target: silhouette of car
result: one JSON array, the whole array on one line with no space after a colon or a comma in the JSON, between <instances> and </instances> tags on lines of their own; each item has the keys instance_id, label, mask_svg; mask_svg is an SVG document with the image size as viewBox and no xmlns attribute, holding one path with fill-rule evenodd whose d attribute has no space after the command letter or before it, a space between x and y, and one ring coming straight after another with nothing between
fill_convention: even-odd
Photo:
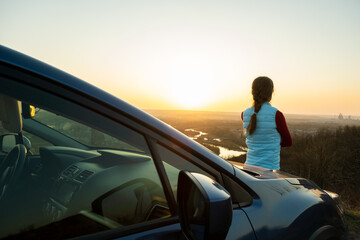
<instances>
[{"instance_id":1,"label":"silhouette of car","mask_svg":"<svg viewBox=\"0 0 360 240\"><path fill-rule=\"evenodd\" d=\"M85 82L44 63L5 47L0 46L0 151L0 238L11 239L61 239L68 238L91 239L291 239L343 239L345 235L344 215L340 200L337 194L322 190L311 181L281 172L226 161L163 122L115 97Z\"/></svg>"}]
</instances>

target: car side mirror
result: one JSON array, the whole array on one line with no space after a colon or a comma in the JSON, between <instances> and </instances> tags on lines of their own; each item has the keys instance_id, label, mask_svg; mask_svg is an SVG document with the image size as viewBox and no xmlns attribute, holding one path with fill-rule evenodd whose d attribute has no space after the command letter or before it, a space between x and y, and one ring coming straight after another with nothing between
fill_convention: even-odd
<instances>
[{"instance_id":1,"label":"car side mirror","mask_svg":"<svg viewBox=\"0 0 360 240\"><path fill-rule=\"evenodd\" d=\"M197 173L184 171L180 171L178 179L178 195L179 213L180 221L183 233L188 239L195 239L199 240L212 239L225 239L232 221L232 202L230 194L219 184L212 179L204 175Z\"/></svg>"},{"instance_id":2,"label":"car side mirror","mask_svg":"<svg viewBox=\"0 0 360 240\"><path fill-rule=\"evenodd\" d=\"M1 136L0 137L0 148L1 152L8 153L15 147L16 143L16 136L13 134L6 134Z\"/></svg>"},{"instance_id":3,"label":"car side mirror","mask_svg":"<svg viewBox=\"0 0 360 240\"><path fill-rule=\"evenodd\" d=\"M17 135L15 134L11 134L11 133L9 134L5 134L0 136L0 151L4 153L8 153L15 147L17 143L16 138L17 140ZM31 147L31 143L29 139L27 137L23 136L23 142L27 150L30 151Z\"/></svg>"}]
</instances>

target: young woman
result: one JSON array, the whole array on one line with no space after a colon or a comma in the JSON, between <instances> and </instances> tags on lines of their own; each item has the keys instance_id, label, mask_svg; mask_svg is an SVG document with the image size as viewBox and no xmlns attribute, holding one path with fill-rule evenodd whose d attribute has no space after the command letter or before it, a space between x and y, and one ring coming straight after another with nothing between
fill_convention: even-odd
<instances>
[{"instance_id":1,"label":"young woman","mask_svg":"<svg viewBox=\"0 0 360 240\"><path fill-rule=\"evenodd\" d=\"M292 145L292 139L288 129L284 115L269 103L272 97L272 94L274 89L272 80L264 75L255 79L252 84L253 106L245 110L241 115L245 132L246 142L248 150L245 164L253 165L276 170L280 170L280 151L281 147L287 147Z\"/></svg>"}]
</instances>

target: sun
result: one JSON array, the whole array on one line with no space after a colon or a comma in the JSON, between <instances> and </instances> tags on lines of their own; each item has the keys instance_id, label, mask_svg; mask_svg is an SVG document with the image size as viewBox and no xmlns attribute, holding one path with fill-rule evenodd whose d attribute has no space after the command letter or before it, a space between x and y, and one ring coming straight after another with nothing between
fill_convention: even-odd
<instances>
[{"instance_id":1,"label":"sun","mask_svg":"<svg viewBox=\"0 0 360 240\"><path fill-rule=\"evenodd\" d=\"M179 82L175 84L175 85L172 92L172 96L171 97L175 105L176 105L182 108L191 109L197 109L202 107L207 104L207 102L209 99L208 93L203 89L198 86L196 87L195 88L194 84L189 82L189 85L185 82Z\"/></svg>"},{"instance_id":2,"label":"sun","mask_svg":"<svg viewBox=\"0 0 360 240\"><path fill-rule=\"evenodd\" d=\"M215 91L212 88L212 82L210 77L205 73L193 71L187 71L177 76L176 78L172 79L171 86L171 98L173 103L178 107L185 109L196 109L198 110L203 108L211 103Z\"/></svg>"}]
</instances>

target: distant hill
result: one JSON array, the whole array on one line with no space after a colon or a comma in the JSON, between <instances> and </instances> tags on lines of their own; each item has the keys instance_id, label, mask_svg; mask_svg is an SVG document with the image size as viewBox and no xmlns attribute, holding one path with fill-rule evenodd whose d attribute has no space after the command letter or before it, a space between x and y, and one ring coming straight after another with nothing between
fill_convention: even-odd
<instances>
[{"instance_id":1,"label":"distant hill","mask_svg":"<svg viewBox=\"0 0 360 240\"><path fill-rule=\"evenodd\" d=\"M148 109L143 111L145 111L154 116L164 121L176 118L177 119L189 120L190 119L193 121L214 120L237 121L241 121L241 112L225 112L205 111L183 110L152 110ZM360 116L351 116L351 119L347 118L349 117L345 115L343 120L339 120L337 115L317 115L295 114L288 114L284 113L286 119L289 124L300 124L302 123L320 125L316 127L321 127L321 124L326 124L323 126L334 125L339 125L343 126L348 125L353 125L360 126Z\"/></svg>"}]
</instances>

